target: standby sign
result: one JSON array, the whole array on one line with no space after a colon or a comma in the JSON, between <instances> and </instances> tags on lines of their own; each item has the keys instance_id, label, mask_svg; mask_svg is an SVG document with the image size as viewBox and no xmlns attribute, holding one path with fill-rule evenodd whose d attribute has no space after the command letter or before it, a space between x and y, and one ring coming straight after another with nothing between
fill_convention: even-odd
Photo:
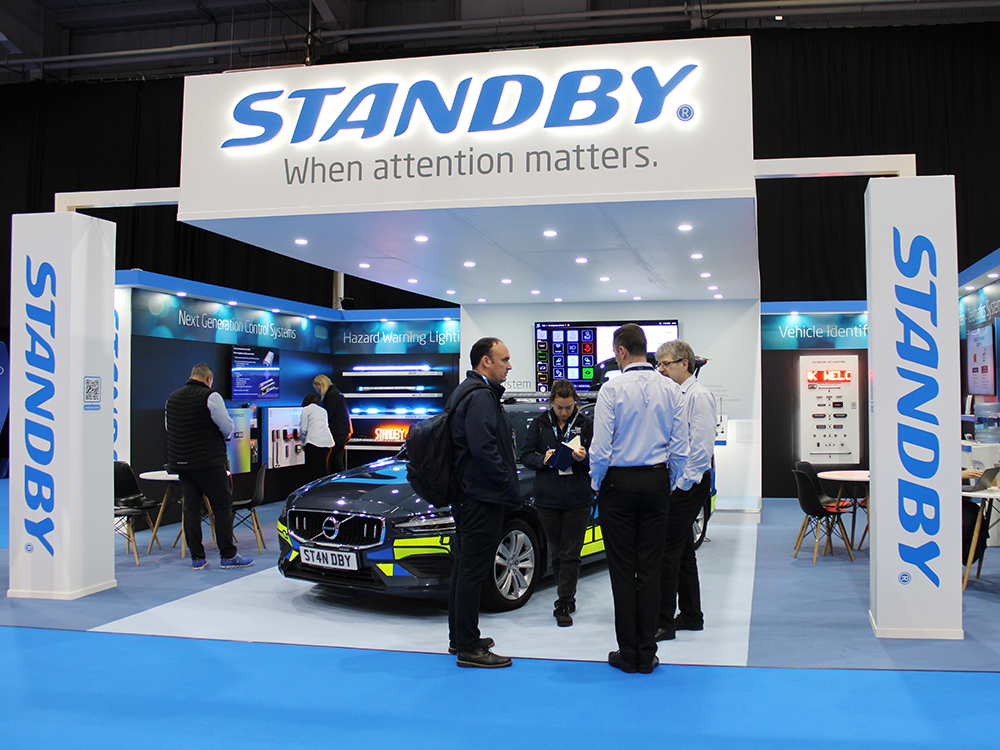
<instances>
[{"instance_id":1,"label":"standby sign","mask_svg":"<svg viewBox=\"0 0 1000 750\"><path fill-rule=\"evenodd\" d=\"M753 193L750 57L748 38L723 38L522 51L255 71L189 78L186 82L180 207L182 218L219 218L256 215L352 211L365 209L523 203L534 196L553 202L623 198L734 197Z\"/></svg>"}]
</instances>

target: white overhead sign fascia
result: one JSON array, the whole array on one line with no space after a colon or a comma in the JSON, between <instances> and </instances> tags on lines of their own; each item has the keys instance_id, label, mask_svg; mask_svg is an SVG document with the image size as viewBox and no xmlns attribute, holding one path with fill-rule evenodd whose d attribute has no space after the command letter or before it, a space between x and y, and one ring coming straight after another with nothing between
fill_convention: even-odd
<instances>
[{"instance_id":1,"label":"white overhead sign fascia","mask_svg":"<svg viewBox=\"0 0 1000 750\"><path fill-rule=\"evenodd\" d=\"M185 92L179 219L188 220L426 208L705 198L754 197L750 41L743 37L530 50L240 72L187 78Z\"/></svg>"}]
</instances>

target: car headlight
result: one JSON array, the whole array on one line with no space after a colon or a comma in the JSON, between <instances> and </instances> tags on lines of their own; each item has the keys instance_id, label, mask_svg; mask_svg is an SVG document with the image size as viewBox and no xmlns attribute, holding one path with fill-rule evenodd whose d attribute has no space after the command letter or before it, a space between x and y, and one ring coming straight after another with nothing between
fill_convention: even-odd
<instances>
[{"instance_id":1,"label":"car headlight","mask_svg":"<svg viewBox=\"0 0 1000 750\"><path fill-rule=\"evenodd\" d=\"M451 514L445 515L421 515L412 517L405 521L395 524L395 528L408 531L414 533L434 535L449 535L455 532L455 521Z\"/></svg>"}]
</instances>

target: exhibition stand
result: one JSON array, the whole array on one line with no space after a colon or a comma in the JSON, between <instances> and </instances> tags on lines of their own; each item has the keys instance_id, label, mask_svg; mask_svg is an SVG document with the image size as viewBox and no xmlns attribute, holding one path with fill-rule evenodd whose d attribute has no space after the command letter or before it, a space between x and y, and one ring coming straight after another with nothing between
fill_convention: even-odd
<instances>
[{"instance_id":1,"label":"exhibition stand","mask_svg":"<svg viewBox=\"0 0 1000 750\"><path fill-rule=\"evenodd\" d=\"M297 258L460 304L461 340L445 356L461 356L481 336L498 336L510 346L513 389L534 390L545 376L535 339L538 324L677 320L678 334L711 361L702 374L728 420L728 439L717 453L719 499L732 498L732 513L759 519L761 478L761 330L756 245L756 180L855 174L909 176L871 180L868 194L870 294L890 306L869 311L880 357L870 357L872 455L896 445L895 428L883 420L882 406L906 395L897 381L914 337L947 352L947 333L914 316L900 334L894 288L905 287L904 303L936 322L951 319L931 289L954 289L954 199L949 178L916 178L913 156L754 161L749 39L734 37L536 50L240 72L192 77L186 83L180 188L130 192L61 196L59 207L178 203L178 220ZM927 544L939 544L942 558L949 556L956 520L942 507L941 534L910 530L913 514L873 516L872 620L877 636L961 638L961 610L949 584L929 590L918 576L934 565ZM925 391L915 411L932 414L958 396L944 357L933 398ZM173 291L159 291L171 322L220 313L190 309ZM958 462L958 444L941 441L930 488ZM231 340L225 327L214 326L202 345L269 347L271 342ZM188 341L174 336L156 340L162 361L176 361ZM148 390L149 409L180 383L173 372ZM892 496L896 473L872 475L873 495ZM88 437L93 449L112 454L111 429ZM900 472L928 462L922 454L897 455ZM925 235L937 250L936 265L918 261ZM864 440L860 414L851 432L859 461ZM831 372L861 365L861 359L815 366ZM131 343L150 338L156 325L137 335L133 307ZM133 289L129 298L149 307L149 290ZM26 511L23 498L11 497L12 520ZM934 429L919 433L935 436L950 425L943 412ZM541 239L550 222L559 226L559 240ZM894 231L905 257L894 266ZM69 338L85 335L76 321L69 321ZM238 320L240 306L225 306L227 320ZM12 328L17 329L27 313L13 309ZM894 543L918 550L901 560ZM231 363L224 356L212 365L231 374ZM15 241L14 262L31 249ZM884 606L881 597L892 587L895 606ZM298 349L281 362L313 355ZM137 398L133 347L132 400ZM293 390L300 401L305 374Z\"/></svg>"}]
</instances>

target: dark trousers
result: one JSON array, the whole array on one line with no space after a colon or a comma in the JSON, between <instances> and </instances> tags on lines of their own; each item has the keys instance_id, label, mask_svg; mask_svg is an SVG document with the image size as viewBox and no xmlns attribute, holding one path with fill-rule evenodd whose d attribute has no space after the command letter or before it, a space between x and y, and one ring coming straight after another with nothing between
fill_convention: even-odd
<instances>
[{"instance_id":1,"label":"dark trousers","mask_svg":"<svg viewBox=\"0 0 1000 750\"><path fill-rule=\"evenodd\" d=\"M480 637L478 623L482 588L488 576L494 575L494 565L497 546L502 535L504 515L504 506L499 503L488 503L461 496L452 507L457 530L451 541L453 564L449 597L449 642L457 648L460 653L477 651Z\"/></svg>"},{"instance_id":2,"label":"dark trousers","mask_svg":"<svg viewBox=\"0 0 1000 750\"><path fill-rule=\"evenodd\" d=\"M669 518L666 532L662 568L660 613L659 626L671 631L674 627L675 606L679 605L679 611L686 619L699 623L703 622L700 597L700 587L692 527L699 512L708 500L711 490L711 471L704 473L702 480L687 491L676 490L671 496Z\"/></svg>"},{"instance_id":3,"label":"dark trousers","mask_svg":"<svg viewBox=\"0 0 1000 750\"><path fill-rule=\"evenodd\" d=\"M581 551L591 516L590 505L577 508L568 509L536 508L551 554L551 565L557 584L557 596L556 604L574 605L581 564Z\"/></svg>"},{"instance_id":4,"label":"dark trousers","mask_svg":"<svg viewBox=\"0 0 1000 750\"><path fill-rule=\"evenodd\" d=\"M328 461L332 448L328 447L321 447L308 443L304 445L305 463L310 481L326 476L327 474Z\"/></svg>"},{"instance_id":5,"label":"dark trousers","mask_svg":"<svg viewBox=\"0 0 1000 750\"><path fill-rule=\"evenodd\" d=\"M202 514L203 496L209 500L214 518L216 539L221 559L232 558L237 554L237 548L233 541L233 523L232 500L229 478L224 467L219 468L178 473L179 482L183 492L183 526L187 545L191 552L192 558L206 558L205 550L202 541Z\"/></svg>"},{"instance_id":6,"label":"dark trousers","mask_svg":"<svg viewBox=\"0 0 1000 750\"><path fill-rule=\"evenodd\" d=\"M329 455L328 462L328 473L336 473L343 472L346 467L346 447L351 433L347 434L337 435L333 436L335 444Z\"/></svg>"},{"instance_id":7,"label":"dark trousers","mask_svg":"<svg viewBox=\"0 0 1000 750\"><path fill-rule=\"evenodd\" d=\"M614 603L616 636L622 661L629 666L649 665L656 653L655 634L659 617L660 585L663 544L670 509L669 474L666 466L654 468L610 468L602 483L598 499L600 518L607 556Z\"/></svg>"}]
</instances>

